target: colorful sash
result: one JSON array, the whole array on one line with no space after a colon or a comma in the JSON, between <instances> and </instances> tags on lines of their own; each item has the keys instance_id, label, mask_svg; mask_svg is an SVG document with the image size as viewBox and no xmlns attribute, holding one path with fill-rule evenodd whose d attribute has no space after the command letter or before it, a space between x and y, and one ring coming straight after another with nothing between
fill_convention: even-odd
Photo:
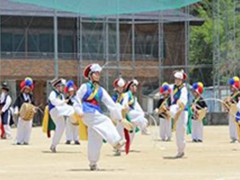
<instances>
[{"instance_id":1,"label":"colorful sash","mask_svg":"<svg viewBox=\"0 0 240 180\"><path fill-rule=\"evenodd\" d=\"M135 101L135 99L131 91L128 91L129 98L128 99L128 104L131 109L134 109Z\"/></svg>"},{"instance_id":2,"label":"colorful sash","mask_svg":"<svg viewBox=\"0 0 240 180\"><path fill-rule=\"evenodd\" d=\"M124 99L124 93L121 93L120 95L117 93L115 93L112 97L113 101L116 103L122 104Z\"/></svg>"},{"instance_id":3,"label":"colorful sash","mask_svg":"<svg viewBox=\"0 0 240 180\"><path fill-rule=\"evenodd\" d=\"M87 83L87 91L85 95L84 95L82 100L83 102L83 112L88 113L94 113L96 110L102 113L102 111L100 107L99 102L101 101L103 93L102 88L97 85L95 87L91 82Z\"/></svg>"}]
</instances>

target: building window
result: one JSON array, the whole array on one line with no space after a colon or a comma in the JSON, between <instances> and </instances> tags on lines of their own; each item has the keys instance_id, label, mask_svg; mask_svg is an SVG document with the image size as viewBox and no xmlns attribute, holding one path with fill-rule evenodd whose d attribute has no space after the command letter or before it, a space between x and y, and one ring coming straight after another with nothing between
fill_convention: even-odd
<instances>
[{"instance_id":1,"label":"building window","mask_svg":"<svg viewBox=\"0 0 240 180\"><path fill-rule=\"evenodd\" d=\"M39 35L37 34L28 34L28 52L39 52Z\"/></svg>"},{"instance_id":2,"label":"building window","mask_svg":"<svg viewBox=\"0 0 240 180\"><path fill-rule=\"evenodd\" d=\"M24 34L13 34L13 51L16 52L24 52L25 50L25 39Z\"/></svg>"},{"instance_id":3,"label":"building window","mask_svg":"<svg viewBox=\"0 0 240 180\"><path fill-rule=\"evenodd\" d=\"M6 52L12 52L13 47L12 44L12 40L13 42L12 38L12 34L10 33L1 33L1 51Z\"/></svg>"},{"instance_id":4,"label":"building window","mask_svg":"<svg viewBox=\"0 0 240 180\"><path fill-rule=\"evenodd\" d=\"M39 34L39 46L40 52L53 52L54 47L53 40L53 34L47 33L43 33L45 34Z\"/></svg>"}]
</instances>

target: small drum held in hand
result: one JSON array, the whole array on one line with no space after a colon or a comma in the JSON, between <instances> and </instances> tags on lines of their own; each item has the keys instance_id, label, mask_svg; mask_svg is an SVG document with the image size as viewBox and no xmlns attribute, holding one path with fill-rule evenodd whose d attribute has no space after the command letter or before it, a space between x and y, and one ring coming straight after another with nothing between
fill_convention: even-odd
<instances>
[{"instance_id":1,"label":"small drum held in hand","mask_svg":"<svg viewBox=\"0 0 240 180\"><path fill-rule=\"evenodd\" d=\"M35 112L35 106L29 103L23 103L20 109L20 117L25 121L29 121L33 119Z\"/></svg>"},{"instance_id":2,"label":"small drum held in hand","mask_svg":"<svg viewBox=\"0 0 240 180\"><path fill-rule=\"evenodd\" d=\"M72 125L77 126L79 125L79 121L81 121L81 120L80 116L76 113L74 113L71 117L70 115L70 120L72 124Z\"/></svg>"}]
</instances>

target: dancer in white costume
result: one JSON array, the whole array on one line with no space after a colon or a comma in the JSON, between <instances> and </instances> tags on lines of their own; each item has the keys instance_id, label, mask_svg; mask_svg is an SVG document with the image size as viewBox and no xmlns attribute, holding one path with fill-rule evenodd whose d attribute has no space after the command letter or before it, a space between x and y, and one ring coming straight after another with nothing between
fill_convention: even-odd
<instances>
[{"instance_id":1,"label":"dancer in white costume","mask_svg":"<svg viewBox=\"0 0 240 180\"><path fill-rule=\"evenodd\" d=\"M124 101L124 98L126 94L124 92L126 83L124 79L120 77L120 78L115 79L113 83L114 91L115 91L112 97L113 100L120 109L121 110L125 111L125 113L123 113L123 116L126 115L126 114L128 110L128 106L126 101ZM125 129L123 123L118 121L116 125L117 130L121 137L121 138L126 140L125 150L126 154L128 154L130 149L130 135L129 130ZM121 151L120 149L115 152L116 157L121 155ZM124 117L122 118L126 118L128 117Z\"/></svg>"},{"instance_id":2,"label":"dancer in white costume","mask_svg":"<svg viewBox=\"0 0 240 180\"><path fill-rule=\"evenodd\" d=\"M12 101L12 99L9 94L9 88L6 82L3 82L2 85L1 89L0 102L0 123L1 129L3 132L1 134L1 138L4 139L11 139L11 126L10 128L11 123L12 113L10 109Z\"/></svg>"},{"instance_id":3,"label":"dancer in white costume","mask_svg":"<svg viewBox=\"0 0 240 180\"><path fill-rule=\"evenodd\" d=\"M148 120L145 118L145 114L138 102L136 95L137 91L137 88L139 84L137 80L135 79L132 80L127 83L126 87L126 91L123 104L125 105L125 104L127 105L129 110L128 115L131 121L131 123L140 129L143 135L149 135L149 133L147 129L148 124ZM131 138L132 139L134 135L134 133L133 132Z\"/></svg>"},{"instance_id":4,"label":"dancer in white costume","mask_svg":"<svg viewBox=\"0 0 240 180\"><path fill-rule=\"evenodd\" d=\"M83 119L84 123L88 126L88 159L90 162L90 170L97 170L97 163L99 160L101 147L104 139L114 147L114 148L119 149L125 144L125 141L121 139L121 138L112 122L110 118L103 114L100 106L100 102L103 102L110 112L112 119L121 121L122 117L121 112L104 88L99 85L100 75L102 68L97 64L90 64L85 68L84 73L84 77L89 80L87 83L82 84L77 93L77 97L81 100L83 109Z\"/></svg>"},{"instance_id":5,"label":"dancer in white costume","mask_svg":"<svg viewBox=\"0 0 240 180\"><path fill-rule=\"evenodd\" d=\"M207 110L207 105L203 98L202 99L201 95L203 92L203 83L201 82L197 82L192 85L192 93L194 97L193 101L191 106L193 114L192 117L192 141L195 142L202 142L203 140L203 121L198 119L199 113L198 115L199 110L203 110L203 109Z\"/></svg>"},{"instance_id":6,"label":"dancer in white costume","mask_svg":"<svg viewBox=\"0 0 240 180\"><path fill-rule=\"evenodd\" d=\"M70 99L65 99L63 92L64 88L64 80L62 79L55 79L51 81L51 82L53 89L50 94L48 99L49 101L49 111L50 115L56 126L50 149L53 153L56 153L56 148L60 141L63 134L64 130L66 126L66 119L74 114L74 110L72 106L68 105L67 104L69 100Z\"/></svg>"},{"instance_id":7,"label":"dancer in white costume","mask_svg":"<svg viewBox=\"0 0 240 180\"><path fill-rule=\"evenodd\" d=\"M19 96L17 98L13 106L14 108L14 113L17 115L19 115L19 112L23 103L27 103L34 104L34 101L32 92L34 88L33 84L33 80L29 77L25 78L20 84L21 92ZM17 125L17 131L16 144L19 145L28 145L30 140L31 132L32 128L32 124L33 120L32 119L28 121L27 121L23 119L19 116L18 120Z\"/></svg>"},{"instance_id":8,"label":"dancer in white costume","mask_svg":"<svg viewBox=\"0 0 240 180\"><path fill-rule=\"evenodd\" d=\"M238 101L238 97L240 97L239 90L239 82L240 82L238 77L236 76L229 79L229 81L230 89L232 93L231 94L231 103L232 103L236 104ZM229 120L229 133L231 141L231 143L235 143L238 139L238 135L237 128L235 122L234 122L236 118L235 115L230 112L229 111L229 116L228 114Z\"/></svg>"},{"instance_id":9,"label":"dancer in white costume","mask_svg":"<svg viewBox=\"0 0 240 180\"><path fill-rule=\"evenodd\" d=\"M75 142L73 143L77 145L79 145L80 144L79 139L79 124L75 122L75 125L71 119L70 118L67 122L66 120L66 144L71 144L71 141ZM78 100L76 96L76 88L77 88L72 80L69 80L66 84L65 90L65 94L66 92L68 96L67 99L69 99L68 104L74 107L81 105Z\"/></svg>"},{"instance_id":10,"label":"dancer in white costume","mask_svg":"<svg viewBox=\"0 0 240 180\"><path fill-rule=\"evenodd\" d=\"M238 100L237 107L238 111L236 115L236 120L240 127L240 96L238 96ZM240 80L239 82L239 86L238 84L239 88L238 88L240 92ZM237 141L240 142L240 140Z\"/></svg>"},{"instance_id":11,"label":"dancer in white costume","mask_svg":"<svg viewBox=\"0 0 240 180\"><path fill-rule=\"evenodd\" d=\"M171 103L170 95L171 91L169 84L165 82L165 84L164 82L160 88L160 93L163 97L159 99L157 106L155 110L155 112L159 114L159 118L160 122L159 127L160 133L160 137L162 140L163 141L171 141L172 132L172 126L170 114L167 112L169 112L169 108Z\"/></svg>"},{"instance_id":12,"label":"dancer in white costume","mask_svg":"<svg viewBox=\"0 0 240 180\"><path fill-rule=\"evenodd\" d=\"M171 101L170 112L172 117L176 117L174 116L179 112L181 112L179 117L176 120L176 121L173 126L175 127L176 125L176 135L177 153L176 158L182 158L184 155L185 147L186 143L185 140L186 126L188 119L188 111L187 107L188 97L188 93L187 88L184 82L184 81L187 77L183 70L181 71L175 71L174 74L175 81L174 85L170 85L171 91Z\"/></svg>"}]
</instances>

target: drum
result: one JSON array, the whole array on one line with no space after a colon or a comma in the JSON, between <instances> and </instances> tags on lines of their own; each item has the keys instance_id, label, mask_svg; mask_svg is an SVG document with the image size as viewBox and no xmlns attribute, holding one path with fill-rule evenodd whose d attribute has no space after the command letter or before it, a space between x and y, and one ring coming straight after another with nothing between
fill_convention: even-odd
<instances>
[{"instance_id":1,"label":"drum","mask_svg":"<svg viewBox=\"0 0 240 180\"><path fill-rule=\"evenodd\" d=\"M79 115L76 113L75 113L71 116L69 117L71 118L69 118L71 122L74 126L78 126L79 124L80 119L81 120Z\"/></svg>"},{"instance_id":2,"label":"drum","mask_svg":"<svg viewBox=\"0 0 240 180\"><path fill-rule=\"evenodd\" d=\"M25 121L29 121L33 119L35 112L35 106L29 103L23 103L20 109L20 117Z\"/></svg>"},{"instance_id":3,"label":"drum","mask_svg":"<svg viewBox=\"0 0 240 180\"><path fill-rule=\"evenodd\" d=\"M167 108L167 107L163 105L164 106L160 106L160 108L158 110L158 114L163 116L165 119L170 120L171 120L171 116L170 112Z\"/></svg>"},{"instance_id":4,"label":"drum","mask_svg":"<svg viewBox=\"0 0 240 180\"><path fill-rule=\"evenodd\" d=\"M230 104L229 112L234 115L238 112L237 104L233 103Z\"/></svg>"},{"instance_id":5,"label":"drum","mask_svg":"<svg viewBox=\"0 0 240 180\"><path fill-rule=\"evenodd\" d=\"M208 109L204 108L197 111L197 120L201 120L199 121L204 120L202 119L206 117L207 110Z\"/></svg>"}]
</instances>

